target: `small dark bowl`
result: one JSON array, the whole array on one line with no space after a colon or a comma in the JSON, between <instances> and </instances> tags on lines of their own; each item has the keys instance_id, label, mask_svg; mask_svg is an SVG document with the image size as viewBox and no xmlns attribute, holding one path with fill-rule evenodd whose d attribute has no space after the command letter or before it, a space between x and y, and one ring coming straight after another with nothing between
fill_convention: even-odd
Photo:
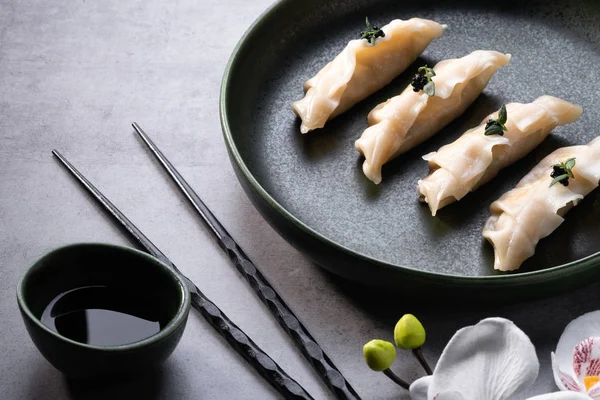
<instances>
[{"instance_id":1,"label":"small dark bowl","mask_svg":"<svg viewBox=\"0 0 600 400\"><path fill-rule=\"evenodd\" d=\"M55 367L69 377L87 377L110 373L135 373L152 367L164 361L174 350L182 336L190 309L190 295L186 285L180 276L163 263L149 255L133 249L107 244L74 244L54 250L37 261L22 277L17 287L17 299L25 325L34 343L45 358ZM125 289L138 295L142 300L146 296L160 296L160 305L171 319L159 332L145 339L133 343L115 346L94 346L71 340L50 329L41 322L41 317L47 305L60 294L73 289L95 285L103 285Z\"/></svg>"}]
</instances>

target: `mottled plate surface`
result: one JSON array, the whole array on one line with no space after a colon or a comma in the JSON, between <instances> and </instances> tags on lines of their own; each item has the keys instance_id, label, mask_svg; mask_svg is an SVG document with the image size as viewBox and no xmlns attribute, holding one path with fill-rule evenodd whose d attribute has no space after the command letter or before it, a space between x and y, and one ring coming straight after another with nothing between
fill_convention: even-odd
<instances>
[{"instance_id":1,"label":"mottled plate surface","mask_svg":"<svg viewBox=\"0 0 600 400\"><path fill-rule=\"evenodd\" d=\"M357 279L381 267L399 276L408 271L429 281L451 277L470 278L504 275L504 284L521 276L538 274L549 280L548 270L558 279L563 270L579 268L579 264L556 268L600 252L600 190L593 193L567 215L566 221L550 236L539 243L536 254L514 274L493 271L493 250L480 235L492 202L511 188L540 160L558 147L586 143L599 134L600 52L600 3L589 1L470 2L460 1L285 0L277 4L259 19L240 42L226 71L221 98L221 110L225 137L237 174L260 211L287 238L329 270ZM374 185L361 173L362 160L353 144L366 127L366 114L379 103L400 92L409 83L411 75L424 63L432 65L443 59L461 57L481 48L513 54L512 62L495 75L483 93L463 115L426 142L384 167L382 184ZM544 143L525 158L501 172L496 179L432 217L426 205L417 202L416 183L428 174L428 166L421 156L451 142L505 102L530 102L544 94L560 97L584 107L584 114L576 123L555 129ZM380 27L395 18L424 17L449 25L443 37L434 40L414 65L385 88L327 124L326 128L301 136L298 119L289 105L303 96L302 85L363 30L365 16ZM335 256L323 257L316 252L326 252L332 247L357 261L350 267L336 265ZM590 258L585 268L598 266L597 256Z\"/></svg>"}]
</instances>

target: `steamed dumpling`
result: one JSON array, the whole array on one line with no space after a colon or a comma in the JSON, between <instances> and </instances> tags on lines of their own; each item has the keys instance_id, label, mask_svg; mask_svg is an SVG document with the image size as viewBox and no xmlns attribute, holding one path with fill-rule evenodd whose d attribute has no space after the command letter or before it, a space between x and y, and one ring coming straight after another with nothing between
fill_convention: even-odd
<instances>
[{"instance_id":1,"label":"steamed dumpling","mask_svg":"<svg viewBox=\"0 0 600 400\"><path fill-rule=\"evenodd\" d=\"M305 97L292 104L293 111L302 119L301 133L324 127L327 121L344 112L360 101L382 88L390 82L416 60L432 40L441 36L445 26L430 20L413 18L405 21L398 19L381 28L385 36L377 39L374 46L365 39L352 40L338 56L304 84Z\"/></svg>"},{"instance_id":2,"label":"steamed dumpling","mask_svg":"<svg viewBox=\"0 0 600 400\"><path fill-rule=\"evenodd\" d=\"M487 120L498 120L498 112L493 113L484 119L480 125L468 131L455 141L423 157L429 163L430 174L418 183L419 200L428 203L433 216L440 209L453 202L459 200L496 176L499 171L522 158L540 144L555 127L576 121L582 113L581 108L566 101L552 96L543 96L528 104L512 103L506 105L508 119L505 124L507 131L502 135L484 135Z\"/></svg>"},{"instance_id":3,"label":"steamed dumpling","mask_svg":"<svg viewBox=\"0 0 600 400\"><path fill-rule=\"evenodd\" d=\"M534 254L536 246L539 240L551 234L564 221L563 216L582 199L600 184L600 136L586 145L560 148L545 158L524 177L513 190L509 191L490 206L491 216L484 226L483 235L493 246L495 251L494 269L505 271L518 269L523 262ZM575 158L575 165L572 169L574 177L568 179L568 186L558 183L551 186L553 166L566 161L571 158Z\"/></svg>"},{"instance_id":4,"label":"steamed dumpling","mask_svg":"<svg viewBox=\"0 0 600 400\"><path fill-rule=\"evenodd\" d=\"M459 59L449 59L440 62L433 68L436 74L432 79L435 84L435 95L430 97L422 91L414 92L411 84L399 95L377 106L368 116L368 127L354 145L365 158L363 165L363 173L375 183L381 183L381 167L388 161L409 150L430 137L464 112L469 105L478 97L496 71L510 61L511 56L494 51L479 50Z\"/></svg>"}]
</instances>

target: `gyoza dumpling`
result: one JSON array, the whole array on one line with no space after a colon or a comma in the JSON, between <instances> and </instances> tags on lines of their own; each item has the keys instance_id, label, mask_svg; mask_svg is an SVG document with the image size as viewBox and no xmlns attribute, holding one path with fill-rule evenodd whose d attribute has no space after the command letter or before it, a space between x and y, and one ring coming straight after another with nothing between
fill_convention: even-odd
<instances>
[{"instance_id":1,"label":"gyoza dumpling","mask_svg":"<svg viewBox=\"0 0 600 400\"><path fill-rule=\"evenodd\" d=\"M381 182L381 168L387 162L412 148L433 135L454 119L461 115L483 90L496 71L510 61L511 56L494 51L483 51L479 50L459 59L450 59L439 62L433 69L436 74L432 79L435 84L435 95L431 97L422 91L414 92L411 84L400 94L377 106L368 116L369 126L355 144L357 150L364 156L363 171L368 178L377 184Z\"/></svg>"},{"instance_id":2,"label":"gyoza dumpling","mask_svg":"<svg viewBox=\"0 0 600 400\"><path fill-rule=\"evenodd\" d=\"M454 142L442 147L436 152L429 153L422 158L429 162L430 174L418 183L419 200L428 203L434 217L438 210L455 201L459 200L496 176L499 171L522 158L540 144L555 127L576 121L582 113L581 108L566 101L552 96L543 96L528 104L512 103L506 105L507 119L504 124L507 130L500 135L496 134L485 135L487 122L491 120L498 121L500 112L491 113L478 127L469 130Z\"/></svg>"},{"instance_id":3,"label":"gyoza dumpling","mask_svg":"<svg viewBox=\"0 0 600 400\"><path fill-rule=\"evenodd\" d=\"M483 235L495 248L495 269L506 271L518 269L523 262L534 254L536 246L539 240L549 235L564 221L563 216L582 199L599 185L600 177L600 136L586 145L560 148L545 158L524 177L513 190L509 191L490 206L491 216L485 224ZM554 179L563 176L564 168L555 165L565 163L567 167L574 165L571 170L572 176L551 186ZM568 183L566 187L562 182Z\"/></svg>"},{"instance_id":4,"label":"gyoza dumpling","mask_svg":"<svg viewBox=\"0 0 600 400\"><path fill-rule=\"evenodd\" d=\"M373 46L367 39L351 40L341 53L304 84L305 97L291 104L294 111L302 120L301 132L306 133L311 130L324 127L327 121L344 112L357 103L385 86L416 60L432 40L441 36L446 26L430 20L415 18L406 21L398 19L381 28L385 36L377 38Z\"/></svg>"}]
</instances>

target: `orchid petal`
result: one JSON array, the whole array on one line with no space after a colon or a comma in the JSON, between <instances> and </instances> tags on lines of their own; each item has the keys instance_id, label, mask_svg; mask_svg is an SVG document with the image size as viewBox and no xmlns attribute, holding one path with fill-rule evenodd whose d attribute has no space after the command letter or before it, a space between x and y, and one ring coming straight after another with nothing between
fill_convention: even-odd
<instances>
[{"instance_id":1,"label":"orchid petal","mask_svg":"<svg viewBox=\"0 0 600 400\"><path fill-rule=\"evenodd\" d=\"M571 374L573 363L573 352L576 346L582 341L588 338L600 335L600 310L584 314L570 322L565 329L558 342L555 354L557 364L561 370Z\"/></svg>"},{"instance_id":2,"label":"orchid petal","mask_svg":"<svg viewBox=\"0 0 600 400\"><path fill-rule=\"evenodd\" d=\"M573 353L573 367L575 374L579 380L580 383L583 383L583 379L588 376L596 376L600 375L600 337L594 336L585 339L575 346Z\"/></svg>"},{"instance_id":3,"label":"orchid petal","mask_svg":"<svg viewBox=\"0 0 600 400\"><path fill-rule=\"evenodd\" d=\"M533 383L537 377L539 365L535 349L528 336L512 322L502 318L487 318L476 325L460 329L450 341L444 350L436 367L429 390L430 398L434 394L456 391L461 393L465 399L491 400L502 400L513 398L514 394L524 389Z\"/></svg>"},{"instance_id":4,"label":"orchid petal","mask_svg":"<svg viewBox=\"0 0 600 400\"><path fill-rule=\"evenodd\" d=\"M431 376L427 376L420 378L415 381L410 385L409 390L411 400L428 400L428 390L434 377Z\"/></svg>"},{"instance_id":5,"label":"orchid petal","mask_svg":"<svg viewBox=\"0 0 600 400\"><path fill-rule=\"evenodd\" d=\"M562 391L560 392L556 392L547 394L539 395L526 400L590 400L590 398L587 394L583 393L574 392L566 391Z\"/></svg>"},{"instance_id":6,"label":"orchid petal","mask_svg":"<svg viewBox=\"0 0 600 400\"><path fill-rule=\"evenodd\" d=\"M433 397L433 400L464 400L464 398L461 394L461 393L454 391L450 391L452 392L448 392L440 393Z\"/></svg>"},{"instance_id":7,"label":"orchid petal","mask_svg":"<svg viewBox=\"0 0 600 400\"><path fill-rule=\"evenodd\" d=\"M593 399L600 399L600 383L597 383L588 390L587 393L588 396Z\"/></svg>"},{"instance_id":8,"label":"orchid petal","mask_svg":"<svg viewBox=\"0 0 600 400\"><path fill-rule=\"evenodd\" d=\"M552 366L555 382L559 389L563 391L584 392L582 388L572 375L563 371L557 361L554 353L551 353Z\"/></svg>"}]
</instances>

